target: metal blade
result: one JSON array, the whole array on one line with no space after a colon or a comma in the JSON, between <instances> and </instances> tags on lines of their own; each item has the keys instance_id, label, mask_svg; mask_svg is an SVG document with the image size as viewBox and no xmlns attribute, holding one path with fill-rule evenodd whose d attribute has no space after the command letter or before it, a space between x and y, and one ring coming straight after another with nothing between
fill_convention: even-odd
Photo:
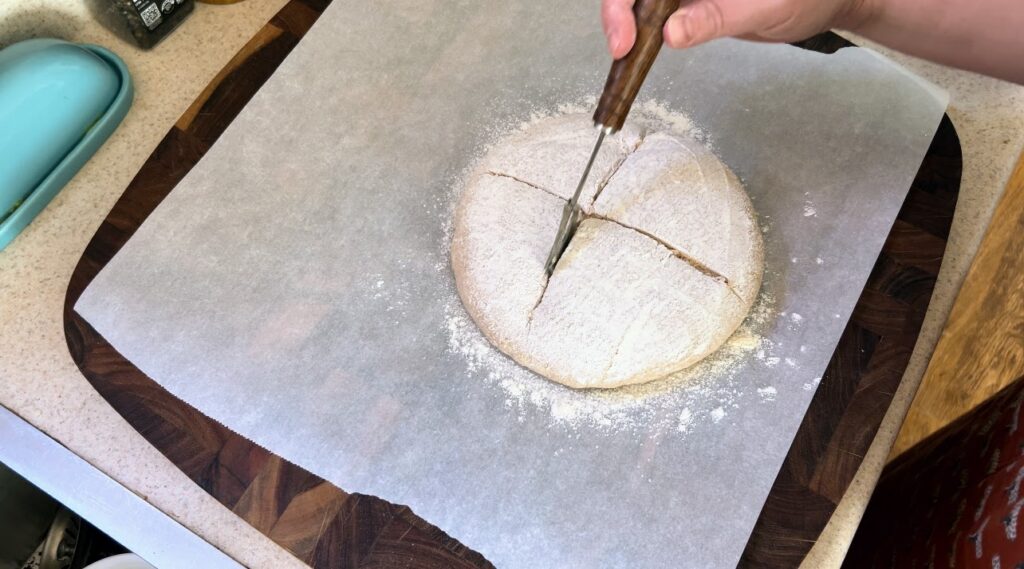
<instances>
[{"instance_id":1,"label":"metal blade","mask_svg":"<svg viewBox=\"0 0 1024 569\"><path fill-rule=\"evenodd\" d=\"M608 129L601 128L597 141L574 194L564 207L556 238L548 257L545 267L546 274L550 276L580 224L580 215L579 200L581 193Z\"/></svg>"}]
</instances>

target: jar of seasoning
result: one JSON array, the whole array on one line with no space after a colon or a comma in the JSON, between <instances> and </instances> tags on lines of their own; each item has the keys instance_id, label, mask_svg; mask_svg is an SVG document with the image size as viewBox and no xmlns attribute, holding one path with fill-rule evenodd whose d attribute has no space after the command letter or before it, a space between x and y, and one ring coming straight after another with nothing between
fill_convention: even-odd
<instances>
[{"instance_id":1,"label":"jar of seasoning","mask_svg":"<svg viewBox=\"0 0 1024 569\"><path fill-rule=\"evenodd\" d=\"M146 49L152 48L178 26L194 10L194 0L107 0L123 21L127 23L128 32L138 45Z\"/></svg>"}]
</instances>

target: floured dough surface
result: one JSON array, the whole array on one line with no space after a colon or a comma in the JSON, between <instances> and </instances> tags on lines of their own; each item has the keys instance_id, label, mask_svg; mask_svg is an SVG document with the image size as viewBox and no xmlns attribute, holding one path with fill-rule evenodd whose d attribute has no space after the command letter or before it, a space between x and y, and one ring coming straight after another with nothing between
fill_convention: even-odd
<instances>
[{"instance_id":1,"label":"floured dough surface","mask_svg":"<svg viewBox=\"0 0 1024 569\"><path fill-rule=\"evenodd\" d=\"M522 365L554 381L577 388L608 388L654 380L696 363L719 348L743 321L759 290L764 261L761 237L750 201L736 177L705 146L688 138L631 126L605 141L580 202L586 216L549 280L543 270L567 198L571 195L597 136L587 115L574 114L545 119L503 140L482 159L458 203L451 253L457 288L466 309L489 341Z\"/></svg>"}]
</instances>

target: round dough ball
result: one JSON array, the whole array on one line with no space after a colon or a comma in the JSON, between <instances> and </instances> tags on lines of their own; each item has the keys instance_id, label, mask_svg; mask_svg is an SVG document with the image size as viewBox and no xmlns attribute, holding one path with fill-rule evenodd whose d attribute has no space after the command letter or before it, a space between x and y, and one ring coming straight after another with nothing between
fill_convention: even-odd
<instances>
[{"instance_id":1,"label":"round dough ball","mask_svg":"<svg viewBox=\"0 0 1024 569\"><path fill-rule=\"evenodd\" d=\"M555 235L566 198L571 195L596 138L588 116L580 114L545 119L503 141L484 157L458 202L451 253L457 289L467 311L489 341L520 364L552 380L575 388L609 388L655 380L690 366L717 350L744 320L758 293L763 269L762 240L749 199L735 175L698 141L661 132L647 133L632 126L606 140L581 201L585 217L549 280L543 268Z\"/></svg>"}]
</instances>

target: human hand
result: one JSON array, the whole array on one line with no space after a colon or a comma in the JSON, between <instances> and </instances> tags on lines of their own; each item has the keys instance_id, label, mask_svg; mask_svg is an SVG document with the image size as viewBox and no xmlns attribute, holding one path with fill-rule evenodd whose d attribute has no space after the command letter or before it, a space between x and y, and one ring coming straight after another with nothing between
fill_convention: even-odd
<instances>
[{"instance_id":1,"label":"human hand","mask_svg":"<svg viewBox=\"0 0 1024 569\"><path fill-rule=\"evenodd\" d=\"M854 29L870 17L876 0L684 0L678 10L669 18L664 28L665 44L675 48L691 47L716 38L730 36L759 41L786 42L801 40L832 28ZM609 50L615 60L629 53L636 39L636 26L632 9L635 0L602 0L602 20Z\"/></svg>"}]
</instances>

